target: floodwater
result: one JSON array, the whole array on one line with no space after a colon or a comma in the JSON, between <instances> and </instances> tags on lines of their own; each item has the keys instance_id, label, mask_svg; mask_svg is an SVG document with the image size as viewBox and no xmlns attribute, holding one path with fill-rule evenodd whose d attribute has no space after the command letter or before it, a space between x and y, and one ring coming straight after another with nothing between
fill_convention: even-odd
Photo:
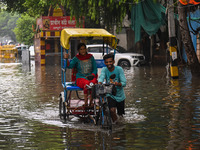
<instances>
[{"instance_id":1,"label":"floodwater","mask_svg":"<svg viewBox=\"0 0 200 150\"><path fill-rule=\"evenodd\" d=\"M59 119L58 112L59 93L63 90L61 84L60 66L56 65L36 67L31 60L31 65L27 66L17 63L5 64L7 63L0 63L0 149L16 150L29 149L72 150L84 149L91 150L107 150L111 149L116 150L142 150L146 149L151 150L181 150L200 149L200 80L196 77L192 77L190 71L184 67L179 67L179 79L174 80L169 77L165 66L160 66L148 67L150 66L135 67L124 70L128 82L125 89L126 97L126 112L123 123L113 126L113 131L111 132L89 123L80 122L76 117L69 122L64 123Z\"/></svg>"}]
</instances>

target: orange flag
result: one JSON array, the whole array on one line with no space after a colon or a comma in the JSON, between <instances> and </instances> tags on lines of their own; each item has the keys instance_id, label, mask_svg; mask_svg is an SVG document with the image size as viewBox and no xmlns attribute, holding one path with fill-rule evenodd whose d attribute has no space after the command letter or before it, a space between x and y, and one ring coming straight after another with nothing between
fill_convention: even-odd
<instances>
[{"instance_id":1,"label":"orange flag","mask_svg":"<svg viewBox=\"0 0 200 150\"><path fill-rule=\"evenodd\" d=\"M192 0L192 4L196 5L199 4L200 4L200 0Z\"/></svg>"},{"instance_id":2,"label":"orange flag","mask_svg":"<svg viewBox=\"0 0 200 150\"><path fill-rule=\"evenodd\" d=\"M200 0L179 0L181 4L185 5L190 4L191 4L195 5L200 4Z\"/></svg>"}]
</instances>

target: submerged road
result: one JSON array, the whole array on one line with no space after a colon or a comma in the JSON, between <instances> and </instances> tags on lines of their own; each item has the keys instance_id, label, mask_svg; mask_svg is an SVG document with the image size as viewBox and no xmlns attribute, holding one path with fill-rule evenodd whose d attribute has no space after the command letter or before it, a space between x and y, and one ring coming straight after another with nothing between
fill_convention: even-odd
<instances>
[{"instance_id":1,"label":"submerged road","mask_svg":"<svg viewBox=\"0 0 200 150\"><path fill-rule=\"evenodd\" d=\"M64 149L114 149L118 150L129 149L139 150L144 149L152 150L154 149L165 150L200 149L200 140L199 136L200 128L200 82L199 78L192 77L190 71L186 68L179 68L179 79L173 80L169 77L165 66L160 66L148 67L150 66L135 67L128 69L124 69L125 74L128 82L125 89L126 97L126 114L124 117L124 123L113 127L113 131L109 132L91 124L85 124L81 122L75 117L69 122L65 123L61 122L58 115L59 94L63 91L61 84L60 65L50 65L39 67L35 67L33 60L30 66L25 66L16 63L10 64L0 63L0 149L57 149L55 150Z\"/></svg>"}]
</instances>

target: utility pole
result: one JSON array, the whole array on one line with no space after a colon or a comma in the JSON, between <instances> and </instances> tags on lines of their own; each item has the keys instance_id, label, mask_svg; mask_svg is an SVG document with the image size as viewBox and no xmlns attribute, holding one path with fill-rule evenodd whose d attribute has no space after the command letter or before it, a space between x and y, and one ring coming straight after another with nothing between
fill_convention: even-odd
<instances>
[{"instance_id":1,"label":"utility pole","mask_svg":"<svg viewBox=\"0 0 200 150\"><path fill-rule=\"evenodd\" d=\"M174 9L173 0L168 0L168 25L169 39L169 43L170 59L170 74L173 79L174 79L178 78L179 74L178 76L178 62L177 57L178 59L177 50L177 44L175 32L175 28L174 13Z\"/></svg>"}]
</instances>

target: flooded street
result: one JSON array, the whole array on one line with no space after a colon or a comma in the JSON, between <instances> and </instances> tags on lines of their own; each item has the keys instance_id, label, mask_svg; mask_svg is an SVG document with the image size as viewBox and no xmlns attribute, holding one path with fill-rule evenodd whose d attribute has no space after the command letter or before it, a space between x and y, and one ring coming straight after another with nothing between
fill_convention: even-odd
<instances>
[{"instance_id":1,"label":"flooded street","mask_svg":"<svg viewBox=\"0 0 200 150\"><path fill-rule=\"evenodd\" d=\"M126 112L124 124L114 125L112 133L91 124L80 123L76 117L70 122L62 123L58 114L59 95L63 90L61 83L61 74L60 65L35 67L33 60L30 67L15 63L8 64L0 63L0 149L53 149L57 150L62 149L85 149L90 150L101 149L106 150L110 149L117 150L141 150L145 149L152 150L187 150L192 149L196 150L200 149L200 80L196 77L192 77L190 71L186 68L179 68L179 79L173 80L169 77L166 68L162 66L148 67L150 66L134 67L130 69L124 70L127 80L127 85L125 89L126 97Z\"/></svg>"}]
</instances>

